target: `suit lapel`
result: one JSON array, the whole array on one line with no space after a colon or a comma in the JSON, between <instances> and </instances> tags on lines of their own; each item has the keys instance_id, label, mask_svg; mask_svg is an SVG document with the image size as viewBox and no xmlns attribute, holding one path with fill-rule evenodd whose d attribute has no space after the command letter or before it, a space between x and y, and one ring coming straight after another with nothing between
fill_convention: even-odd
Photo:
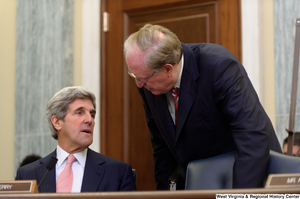
<instances>
[{"instance_id":1,"label":"suit lapel","mask_svg":"<svg viewBox=\"0 0 300 199\"><path fill-rule=\"evenodd\" d=\"M165 95L153 95L151 92L144 88L143 89L144 92L151 110L156 110L151 112L157 126L172 152L175 151L175 145L188 116L195 99L197 91L197 80L199 76L197 61L191 48L184 44L182 44L184 53L184 65L181 82L180 86L179 99L178 121L176 129L175 128L173 121L169 112Z\"/></svg>"},{"instance_id":2,"label":"suit lapel","mask_svg":"<svg viewBox=\"0 0 300 199\"><path fill-rule=\"evenodd\" d=\"M183 44L184 56L184 65L180 87L179 97L178 114L176 133L176 138L175 142L177 142L178 138L186 120L192 106L194 102L197 91L197 85L196 81L199 76L199 73L196 61L190 48Z\"/></svg>"},{"instance_id":3,"label":"suit lapel","mask_svg":"<svg viewBox=\"0 0 300 199\"><path fill-rule=\"evenodd\" d=\"M157 126L161 131L162 135L163 136L165 140L170 140L172 141L167 143L175 143L175 127L173 121L169 112L167 103L165 95L154 95L150 92L145 89L145 92L147 92L149 98L154 98L147 101L150 102L151 110L157 110L152 112L154 118Z\"/></svg>"},{"instance_id":4,"label":"suit lapel","mask_svg":"<svg viewBox=\"0 0 300 199\"><path fill-rule=\"evenodd\" d=\"M56 171L55 167L50 171L49 171L41 184L38 189L39 189L39 192L56 192L56 188L55 169ZM37 176L38 182L36 183L40 183L44 176L47 171L46 167L51 157L56 157L56 150L44 158L40 160L41 165L37 170Z\"/></svg>"},{"instance_id":5,"label":"suit lapel","mask_svg":"<svg viewBox=\"0 0 300 199\"><path fill-rule=\"evenodd\" d=\"M96 157L96 152L93 151L88 148L88 150L86 162L85 166L83 179L82 184L81 192L92 192L99 191L98 188L103 178L106 171L101 165L102 164L105 162L98 157Z\"/></svg>"}]
</instances>

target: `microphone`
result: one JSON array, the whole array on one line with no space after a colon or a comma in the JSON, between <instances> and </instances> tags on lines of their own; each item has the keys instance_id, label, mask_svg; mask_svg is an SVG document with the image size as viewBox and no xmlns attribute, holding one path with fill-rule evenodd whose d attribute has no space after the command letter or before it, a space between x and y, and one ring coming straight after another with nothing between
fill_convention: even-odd
<instances>
[{"instance_id":1,"label":"microphone","mask_svg":"<svg viewBox=\"0 0 300 199\"><path fill-rule=\"evenodd\" d=\"M56 164L58 160L56 157L51 157L51 158L48 163L46 167L47 170L42 179L38 185L37 187L39 187L47 175L47 173L53 169Z\"/></svg>"}]
</instances>

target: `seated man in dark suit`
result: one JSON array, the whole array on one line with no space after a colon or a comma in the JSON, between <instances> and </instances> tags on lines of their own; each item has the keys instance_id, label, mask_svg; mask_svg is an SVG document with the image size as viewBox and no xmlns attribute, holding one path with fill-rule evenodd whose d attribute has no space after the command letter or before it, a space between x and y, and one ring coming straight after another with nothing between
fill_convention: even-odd
<instances>
[{"instance_id":1,"label":"seated man in dark suit","mask_svg":"<svg viewBox=\"0 0 300 199\"><path fill-rule=\"evenodd\" d=\"M48 124L51 130L52 137L58 140L57 148L47 156L30 164L24 166L18 169L17 173L16 180L36 180L38 185L39 192L86 192L109 191L117 191L136 190L135 179L130 165L126 163L119 161L98 153L88 148L92 144L93 138L93 131L95 123L94 119L96 112L95 95L89 91L81 87L66 87L55 94L53 98L47 103L46 116ZM58 162L53 164L54 169L49 168L48 162L54 158ZM49 171L44 179L43 179L48 168Z\"/></svg>"}]
</instances>

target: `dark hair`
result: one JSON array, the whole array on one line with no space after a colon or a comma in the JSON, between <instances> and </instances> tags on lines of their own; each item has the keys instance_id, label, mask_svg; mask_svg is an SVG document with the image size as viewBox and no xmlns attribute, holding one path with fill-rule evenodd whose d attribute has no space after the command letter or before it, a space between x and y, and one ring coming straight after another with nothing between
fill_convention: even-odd
<instances>
[{"instance_id":1,"label":"dark hair","mask_svg":"<svg viewBox=\"0 0 300 199\"><path fill-rule=\"evenodd\" d=\"M20 164L20 168L21 167L37 160L41 159L41 156L33 154L26 156Z\"/></svg>"},{"instance_id":2,"label":"dark hair","mask_svg":"<svg viewBox=\"0 0 300 199\"><path fill-rule=\"evenodd\" d=\"M293 145L300 146L300 132L296 132L295 134L294 132L294 141ZM288 137L286 137L283 142L283 145L288 143Z\"/></svg>"}]
</instances>

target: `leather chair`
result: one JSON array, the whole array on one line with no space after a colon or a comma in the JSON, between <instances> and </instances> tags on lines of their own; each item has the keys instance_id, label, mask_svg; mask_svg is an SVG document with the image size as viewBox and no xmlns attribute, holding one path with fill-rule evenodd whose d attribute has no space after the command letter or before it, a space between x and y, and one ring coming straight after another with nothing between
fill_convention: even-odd
<instances>
[{"instance_id":1,"label":"leather chair","mask_svg":"<svg viewBox=\"0 0 300 199\"><path fill-rule=\"evenodd\" d=\"M198 189L228 189L232 188L232 177L235 151L234 151L212 157L204 159L195 160L190 162L187 168L185 189L191 190ZM270 151L270 156L267 168L265 179L266 180L269 174L286 173L300 173L300 157L295 157L286 155L272 151Z\"/></svg>"}]
</instances>

